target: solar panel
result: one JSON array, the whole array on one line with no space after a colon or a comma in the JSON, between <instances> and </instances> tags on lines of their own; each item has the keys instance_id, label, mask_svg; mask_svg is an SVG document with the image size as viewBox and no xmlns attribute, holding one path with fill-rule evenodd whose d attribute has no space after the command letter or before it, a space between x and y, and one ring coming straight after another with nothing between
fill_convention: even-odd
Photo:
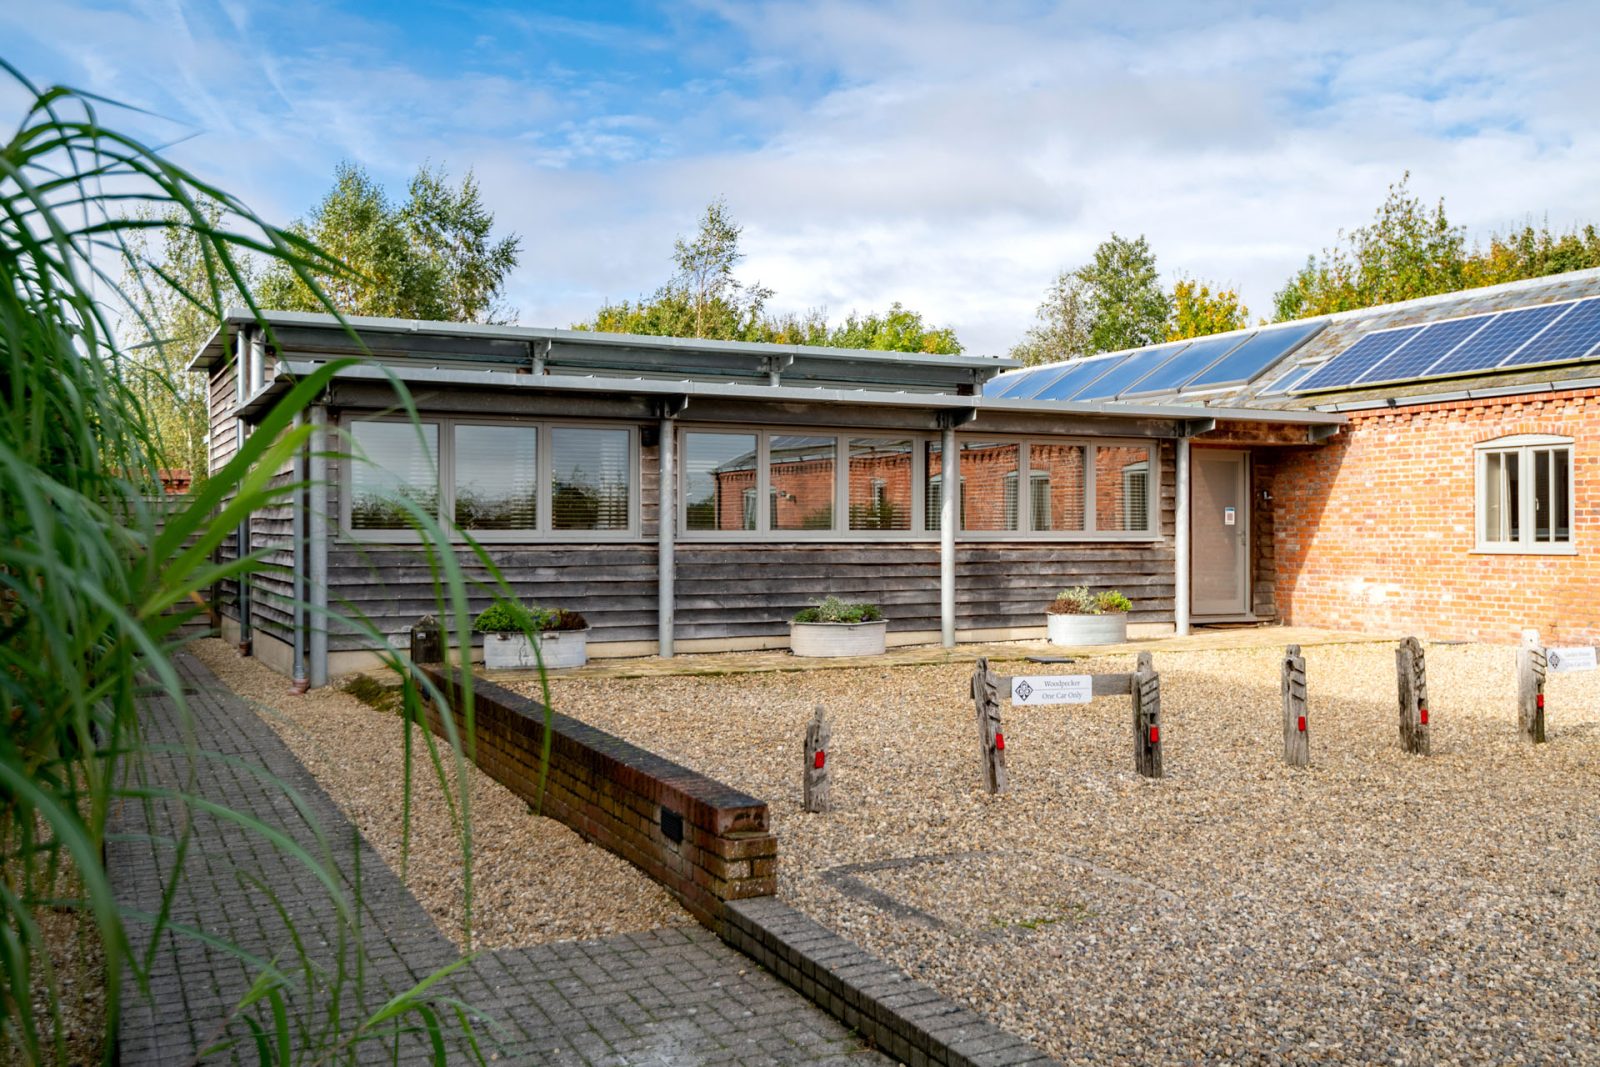
<instances>
[{"instance_id":1,"label":"solar panel","mask_svg":"<svg viewBox=\"0 0 1600 1067\"><path fill-rule=\"evenodd\" d=\"M1406 380L1425 376L1431 366L1489 324L1496 316L1486 315L1429 324L1420 335L1400 349L1377 363L1359 379L1360 384Z\"/></svg>"},{"instance_id":2,"label":"solar panel","mask_svg":"<svg viewBox=\"0 0 1600 1067\"><path fill-rule=\"evenodd\" d=\"M1267 388L1260 391L1259 395L1264 396L1278 395L1291 391L1296 385L1318 369L1316 365L1308 366L1302 363L1298 363L1291 366L1289 370L1273 381Z\"/></svg>"},{"instance_id":3,"label":"solar panel","mask_svg":"<svg viewBox=\"0 0 1600 1067\"><path fill-rule=\"evenodd\" d=\"M1217 387L1248 383L1287 353L1321 330L1326 323L1319 320L1281 328L1258 332L1185 384L1184 388Z\"/></svg>"},{"instance_id":4,"label":"solar panel","mask_svg":"<svg viewBox=\"0 0 1600 1067\"><path fill-rule=\"evenodd\" d=\"M1343 352L1324 363L1317 371L1296 387L1296 392L1301 392L1349 385L1378 362L1421 333L1423 327L1416 326L1367 334Z\"/></svg>"},{"instance_id":5,"label":"solar panel","mask_svg":"<svg viewBox=\"0 0 1600 1067\"><path fill-rule=\"evenodd\" d=\"M1114 397L1133 386L1149 373L1162 365L1188 345L1183 343L1135 351L1114 368L1073 395L1072 400L1102 399Z\"/></svg>"},{"instance_id":6,"label":"solar panel","mask_svg":"<svg viewBox=\"0 0 1600 1067\"><path fill-rule=\"evenodd\" d=\"M1443 376L1493 368L1537 333L1571 308L1571 303L1531 307L1505 312L1493 317L1488 325L1430 368L1430 376Z\"/></svg>"},{"instance_id":7,"label":"solar panel","mask_svg":"<svg viewBox=\"0 0 1600 1067\"><path fill-rule=\"evenodd\" d=\"M1136 389L1128 392L1138 394L1149 394L1173 391L1244 341L1248 335L1235 333L1229 335L1197 339L1176 358L1154 371L1137 383Z\"/></svg>"},{"instance_id":8,"label":"solar panel","mask_svg":"<svg viewBox=\"0 0 1600 1067\"><path fill-rule=\"evenodd\" d=\"M1065 400L1122 362L1125 357L1117 356L1108 358L1071 360L1068 373L1034 395L1033 400Z\"/></svg>"},{"instance_id":9,"label":"solar panel","mask_svg":"<svg viewBox=\"0 0 1600 1067\"><path fill-rule=\"evenodd\" d=\"M1600 299L1589 299L1572 306L1571 310L1499 365L1501 368L1558 362L1582 358L1600 345Z\"/></svg>"},{"instance_id":10,"label":"solar panel","mask_svg":"<svg viewBox=\"0 0 1600 1067\"><path fill-rule=\"evenodd\" d=\"M1018 373L995 378L985 385L985 396L997 399L1002 398L1017 398L1034 392L1043 385L1042 378L1058 376L1062 368L1055 366L1026 369Z\"/></svg>"}]
</instances>

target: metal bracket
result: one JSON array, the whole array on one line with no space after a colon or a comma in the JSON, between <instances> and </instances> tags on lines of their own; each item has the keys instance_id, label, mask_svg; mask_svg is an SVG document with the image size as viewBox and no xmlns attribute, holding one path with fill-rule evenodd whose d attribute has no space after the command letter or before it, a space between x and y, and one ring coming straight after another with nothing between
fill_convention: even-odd
<instances>
[{"instance_id":1,"label":"metal bracket","mask_svg":"<svg viewBox=\"0 0 1600 1067\"><path fill-rule=\"evenodd\" d=\"M1179 427L1179 437L1190 438L1215 430L1217 423L1217 419L1213 417L1204 417L1200 418L1180 420Z\"/></svg>"},{"instance_id":2,"label":"metal bracket","mask_svg":"<svg viewBox=\"0 0 1600 1067\"><path fill-rule=\"evenodd\" d=\"M654 418L661 419L672 419L682 414L689 402L689 396L682 394L677 394L657 398L653 400L651 405Z\"/></svg>"},{"instance_id":3,"label":"metal bracket","mask_svg":"<svg viewBox=\"0 0 1600 1067\"><path fill-rule=\"evenodd\" d=\"M1334 425L1313 425L1307 428L1307 438L1309 443L1317 444L1327 440L1338 434L1343 427L1335 423Z\"/></svg>"},{"instance_id":4,"label":"metal bracket","mask_svg":"<svg viewBox=\"0 0 1600 1067\"><path fill-rule=\"evenodd\" d=\"M971 422L977 417L978 411L976 407L945 409L937 412L937 427L942 430L958 428Z\"/></svg>"},{"instance_id":5,"label":"metal bracket","mask_svg":"<svg viewBox=\"0 0 1600 1067\"><path fill-rule=\"evenodd\" d=\"M537 339L529 342L532 375L544 375L548 374L547 363L553 342L548 339Z\"/></svg>"}]
</instances>

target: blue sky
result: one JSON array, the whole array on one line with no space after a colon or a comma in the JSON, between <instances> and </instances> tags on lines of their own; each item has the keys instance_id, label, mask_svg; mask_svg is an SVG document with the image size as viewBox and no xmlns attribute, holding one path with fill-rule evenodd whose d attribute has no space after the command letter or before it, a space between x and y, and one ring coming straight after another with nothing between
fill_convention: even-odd
<instances>
[{"instance_id":1,"label":"blue sky","mask_svg":"<svg viewBox=\"0 0 1600 1067\"><path fill-rule=\"evenodd\" d=\"M330 3L307 0L50 0L0 5L0 53L39 82L63 82L137 104L163 117L143 123L148 137L179 141L174 154L280 221L302 215L328 185L336 162L352 158L398 192L420 161L476 172L503 228L522 234L525 253L508 295L524 323L565 326L603 302L646 294L668 275L673 237L691 231L707 201L722 194L745 227L743 277L775 288L777 309L825 308L832 317L901 300L957 331L971 352L1001 354L1020 337L1052 275L1086 260L1108 233L1147 234L1165 274L1237 285L1256 314L1303 259L1367 219L1402 172L1476 236L1534 219L1560 227L1600 220L1600 4L1577 3L1011 4L788 2L629 4ZM16 94L0 91L0 114L16 113Z\"/></svg>"}]
</instances>

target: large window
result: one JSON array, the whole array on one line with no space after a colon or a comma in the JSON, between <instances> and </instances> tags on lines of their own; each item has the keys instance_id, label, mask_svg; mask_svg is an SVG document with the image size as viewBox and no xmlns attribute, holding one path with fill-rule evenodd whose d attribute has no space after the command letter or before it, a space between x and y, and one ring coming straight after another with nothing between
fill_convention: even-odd
<instances>
[{"instance_id":1,"label":"large window","mask_svg":"<svg viewBox=\"0 0 1600 1067\"><path fill-rule=\"evenodd\" d=\"M686 428L680 432L681 513L684 536L740 539L740 535L782 533L785 539L921 539L939 533L946 482L941 438L934 435L870 435ZM959 435L956 513L959 537L976 540L1099 539L1151 540L1158 536L1154 487L1158 482L1153 444L1123 441L1089 442Z\"/></svg>"},{"instance_id":2,"label":"large window","mask_svg":"<svg viewBox=\"0 0 1600 1067\"><path fill-rule=\"evenodd\" d=\"M1540 435L1517 435L1478 445L1476 460L1477 548L1482 552L1573 552L1574 499L1572 490L1573 446L1571 439Z\"/></svg>"},{"instance_id":3,"label":"large window","mask_svg":"<svg viewBox=\"0 0 1600 1067\"><path fill-rule=\"evenodd\" d=\"M416 425L403 420L364 420L348 423L353 452L345 482L345 528L363 539L404 541L417 537L409 517L412 507L453 519L455 526L482 541L504 541L637 537L637 438L633 428L521 421L493 423L439 418Z\"/></svg>"}]
</instances>

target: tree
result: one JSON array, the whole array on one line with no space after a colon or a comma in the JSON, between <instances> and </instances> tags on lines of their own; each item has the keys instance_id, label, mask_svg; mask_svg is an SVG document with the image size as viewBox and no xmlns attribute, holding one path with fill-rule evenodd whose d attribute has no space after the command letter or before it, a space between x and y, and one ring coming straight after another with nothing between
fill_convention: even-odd
<instances>
[{"instance_id":1,"label":"tree","mask_svg":"<svg viewBox=\"0 0 1600 1067\"><path fill-rule=\"evenodd\" d=\"M1058 275L1036 313L1037 322L1010 354L1030 365L1152 344L1165 339L1172 301L1161 287L1155 258L1143 236L1131 241L1114 233L1095 250L1093 262Z\"/></svg>"},{"instance_id":2,"label":"tree","mask_svg":"<svg viewBox=\"0 0 1600 1067\"><path fill-rule=\"evenodd\" d=\"M1465 229L1449 222L1442 198L1431 211L1408 189L1409 171L1392 186L1371 224L1338 235L1339 243L1308 261L1273 298L1278 322L1459 290L1465 285Z\"/></svg>"},{"instance_id":3,"label":"tree","mask_svg":"<svg viewBox=\"0 0 1600 1067\"><path fill-rule=\"evenodd\" d=\"M802 314L768 314L765 306L774 294L770 288L738 281L733 268L745 257L738 244L744 228L734 222L722 197L708 204L693 239L677 238L674 243L675 274L649 298L603 305L590 321L574 324L573 329L635 334L949 354L958 354L962 348L953 331L926 323L921 314L896 302L888 312L851 313L844 322L830 329L825 312L814 308Z\"/></svg>"},{"instance_id":4,"label":"tree","mask_svg":"<svg viewBox=\"0 0 1600 1067\"><path fill-rule=\"evenodd\" d=\"M1475 248L1465 265L1464 285L1474 287L1585 269L1600 267L1600 231L1592 224L1560 234L1551 233L1547 222L1536 230L1530 223L1521 229L1502 235L1491 235L1486 249Z\"/></svg>"},{"instance_id":5,"label":"tree","mask_svg":"<svg viewBox=\"0 0 1600 1067\"><path fill-rule=\"evenodd\" d=\"M1091 349L1095 351L1111 351L1155 344L1164 337L1170 309L1169 299L1160 284L1155 258L1143 236L1131 241L1113 234L1096 248L1093 262L1079 271L1088 291L1091 320L1089 331Z\"/></svg>"},{"instance_id":6,"label":"tree","mask_svg":"<svg viewBox=\"0 0 1600 1067\"><path fill-rule=\"evenodd\" d=\"M1036 365L1080 357L1090 352L1090 311L1086 298L1086 284L1076 271L1064 271L1057 276L1036 312L1036 321L1019 344L1009 354L1026 365Z\"/></svg>"},{"instance_id":7,"label":"tree","mask_svg":"<svg viewBox=\"0 0 1600 1067\"><path fill-rule=\"evenodd\" d=\"M152 446L162 469L189 471L196 491L207 475L209 464L206 440L209 429L205 379L185 372L186 363L207 338L226 307L240 303L238 285L211 261L210 250L187 210L173 204L158 218L147 206L136 213L122 242L123 268L122 292L128 295L130 308L122 326L124 357L119 369L132 394L138 398L153 432ZM201 201L196 208L213 228L220 223L224 211L215 201ZM257 273L252 260L242 257L238 261L239 280L249 287Z\"/></svg>"},{"instance_id":8,"label":"tree","mask_svg":"<svg viewBox=\"0 0 1600 1067\"><path fill-rule=\"evenodd\" d=\"M1172 305L1172 316L1167 329L1166 340L1177 340L1198 337L1240 329L1248 325L1249 311L1242 303L1236 289L1218 286L1214 293L1208 284L1181 277L1175 284L1171 297Z\"/></svg>"},{"instance_id":9,"label":"tree","mask_svg":"<svg viewBox=\"0 0 1600 1067\"><path fill-rule=\"evenodd\" d=\"M347 314L498 324L513 317L501 302L505 280L518 262L521 240L514 234L492 241L493 220L470 170L457 187L450 184L444 171L422 166L411 180L406 201L395 206L384 191L360 166L346 162L337 167L334 186L309 216L289 229L339 258L349 270L314 276L334 307ZM312 311L324 306L303 279L277 262L264 275L259 291L264 306L274 309Z\"/></svg>"}]
</instances>

